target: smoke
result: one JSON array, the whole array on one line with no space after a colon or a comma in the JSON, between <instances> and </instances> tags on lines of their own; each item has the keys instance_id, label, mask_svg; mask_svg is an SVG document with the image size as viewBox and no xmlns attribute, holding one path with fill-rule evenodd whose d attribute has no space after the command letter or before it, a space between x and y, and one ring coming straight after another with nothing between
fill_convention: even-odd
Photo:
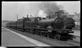
<instances>
[{"instance_id":1,"label":"smoke","mask_svg":"<svg viewBox=\"0 0 82 48\"><path fill-rule=\"evenodd\" d=\"M42 17L46 17L47 15L43 10L39 10L38 15L38 16Z\"/></svg>"},{"instance_id":2,"label":"smoke","mask_svg":"<svg viewBox=\"0 0 82 48\"><path fill-rule=\"evenodd\" d=\"M40 14L42 9L46 14L46 16L47 16L51 15L50 16L55 15L55 11L56 13L60 8L56 3L48 2L43 2L39 4L39 8L40 8L39 12Z\"/></svg>"}]
</instances>

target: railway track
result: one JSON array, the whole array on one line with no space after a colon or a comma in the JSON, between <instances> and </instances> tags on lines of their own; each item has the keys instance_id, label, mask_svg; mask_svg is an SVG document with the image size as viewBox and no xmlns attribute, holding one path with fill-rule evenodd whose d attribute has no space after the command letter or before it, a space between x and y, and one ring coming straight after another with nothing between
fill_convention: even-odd
<instances>
[{"instance_id":1,"label":"railway track","mask_svg":"<svg viewBox=\"0 0 82 48\"><path fill-rule=\"evenodd\" d=\"M35 40L38 40L43 42L46 43L51 44L53 47L55 43L56 47L57 46L80 46L80 41L79 41L75 39L74 40L62 41L55 39L49 38L47 37L34 34L35 35L31 34L31 33L24 32L20 32L24 35L25 35L29 34L30 37L30 34L32 35L33 35L32 38L39 38ZM25 33L26 34L24 34L24 33ZM41 39L40 40L40 38L41 38ZM43 41L43 40L44 40L45 41ZM57 44L58 45L56 45L56 44Z\"/></svg>"},{"instance_id":2,"label":"railway track","mask_svg":"<svg viewBox=\"0 0 82 48\"><path fill-rule=\"evenodd\" d=\"M49 39L52 41L55 41L59 43L66 44L73 46L80 46L80 42L79 42L75 40L74 40L62 41L56 39L46 38Z\"/></svg>"}]
</instances>

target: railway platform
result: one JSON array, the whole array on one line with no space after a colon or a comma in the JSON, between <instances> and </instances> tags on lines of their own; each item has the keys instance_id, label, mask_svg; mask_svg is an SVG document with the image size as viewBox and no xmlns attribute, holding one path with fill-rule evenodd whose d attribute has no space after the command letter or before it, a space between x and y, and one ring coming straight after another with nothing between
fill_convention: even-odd
<instances>
[{"instance_id":1,"label":"railway platform","mask_svg":"<svg viewBox=\"0 0 82 48\"><path fill-rule=\"evenodd\" d=\"M6 28L2 27L2 46L50 46L46 44L33 39L28 37L26 37L22 35L10 30Z\"/></svg>"}]
</instances>

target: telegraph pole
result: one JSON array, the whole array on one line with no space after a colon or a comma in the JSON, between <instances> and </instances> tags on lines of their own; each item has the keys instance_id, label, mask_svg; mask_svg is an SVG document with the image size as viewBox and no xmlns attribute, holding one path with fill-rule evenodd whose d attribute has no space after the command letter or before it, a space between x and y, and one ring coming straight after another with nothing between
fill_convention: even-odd
<instances>
[{"instance_id":1,"label":"telegraph pole","mask_svg":"<svg viewBox=\"0 0 82 48\"><path fill-rule=\"evenodd\" d=\"M17 29L18 18L18 14L17 17L16 28Z\"/></svg>"},{"instance_id":2,"label":"telegraph pole","mask_svg":"<svg viewBox=\"0 0 82 48\"><path fill-rule=\"evenodd\" d=\"M23 16L23 33L25 31L24 26L25 28L25 20Z\"/></svg>"}]
</instances>

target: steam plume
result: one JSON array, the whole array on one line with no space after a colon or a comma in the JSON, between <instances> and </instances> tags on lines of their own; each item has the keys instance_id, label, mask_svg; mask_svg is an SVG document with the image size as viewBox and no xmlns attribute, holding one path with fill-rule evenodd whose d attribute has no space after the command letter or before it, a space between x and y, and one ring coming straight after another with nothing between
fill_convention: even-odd
<instances>
[{"instance_id":1,"label":"steam plume","mask_svg":"<svg viewBox=\"0 0 82 48\"><path fill-rule=\"evenodd\" d=\"M48 17L50 15L51 16L56 14L54 13L60 9L58 5L56 3L48 2L43 2L39 4L39 8L44 11L47 15Z\"/></svg>"}]
</instances>

